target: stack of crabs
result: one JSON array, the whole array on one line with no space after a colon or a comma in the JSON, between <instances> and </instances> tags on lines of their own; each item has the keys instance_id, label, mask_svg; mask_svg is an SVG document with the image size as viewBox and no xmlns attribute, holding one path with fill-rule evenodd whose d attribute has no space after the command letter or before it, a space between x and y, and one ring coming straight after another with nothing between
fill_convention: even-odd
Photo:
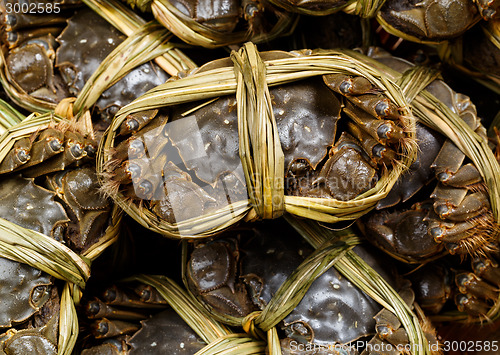
<instances>
[{"instance_id":1,"label":"stack of crabs","mask_svg":"<svg viewBox=\"0 0 500 355\"><path fill-rule=\"evenodd\" d=\"M203 1L189 0L116 1L85 0L1 0L0 11L0 354L395 354L500 354L500 1L466 0L385 1L343 0L292 1L288 0Z\"/></svg>"}]
</instances>

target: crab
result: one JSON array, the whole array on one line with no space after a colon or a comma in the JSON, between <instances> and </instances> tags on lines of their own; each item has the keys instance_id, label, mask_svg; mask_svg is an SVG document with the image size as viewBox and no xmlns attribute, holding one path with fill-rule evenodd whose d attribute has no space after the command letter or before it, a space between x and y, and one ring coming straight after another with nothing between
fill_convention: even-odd
<instances>
[{"instance_id":1,"label":"crab","mask_svg":"<svg viewBox=\"0 0 500 355\"><path fill-rule=\"evenodd\" d=\"M12 5L18 2L9 0L2 3L2 15L0 19L0 23L4 29L4 34L2 38L2 51L8 80L19 91L46 103L50 107L69 95L68 91L59 74L54 69L57 45L55 39L61 32L65 24L66 18L71 12L72 4L67 5L64 1L60 3L62 11L57 14L32 15L13 11L7 12L5 6Z\"/></svg>"},{"instance_id":2,"label":"crab","mask_svg":"<svg viewBox=\"0 0 500 355\"><path fill-rule=\"evenodd\" d=\"M2 18L6 33L4 40L5 64L9 82L21 92L25 93L38 100L37 102L43 109L53 109L62 99L78 95L86 82L97 69L106 56L123 41L127 38L92 10L87 8L78 8L75 12L75 5L62 4L62 11L58 14L46 14L34 16L18 13L9 13ZM153 63L145 63L131 71L101 95L95 104L96 120L96 131L105 131L117 110L148 90L166 81L169 77L163 70ZM35 31L32 26L40 26Z\"/></svg>"},{"instance_id":3,"label":"crab","mask_svg":"<svg viewBox=\"0 0 500 355\"><path fill-rule=\"evenodd\" d=\"M183 221L216 211L233 203L248 199L245 175L239 156L238 127L235 97L225 96L207 103L192 103L135 113L127 117L118 129L117 140L103 171L104 189L111 197L120 193L127 199L149 209L160 219L170 223ZM399 157L401 145L407 136L399 111L383 94L366 79L338 74L305 80L272 88L270 90L274 114L284 156L285 191L290 195L348 200L356 197L373 187L378 180L380 172L390 168ZM343 112L352 119L346 127L353 135L344 134L335 142L337 126ZM346 102L342 111L342 100ZM293 97L305 98L299 101Z\"/></svg>"},{"instance_id":4,"label":"crab","mask_svg":"<svg viewBox=\"0 0 500 355\"><path fill-rule=\"evenodd\" d=\"M242 319L253 311L264 309L283 283L313 250L292 230L278 220L262 222L259 229L248 229L242 228L229 232L212 241L197 243L189 258L186 279L188 288L216 318L224 322L224 315ZM356 340L372 336L377 333L375 316L380 312L381 306L354 286L333 267L316 279L312 284L297 307L293 310L280 322L282 351L286 354L291 353L299 347L330 350L335 343L338 347L355 349ZM392 285L397 286L392 269L387 264L381 265L381 254L369 247L355 247L355 251ZM287 234L286 240L268 237L278 229L281 235ZM400 327L392 322L393 329Z\"/></svg>"},{"instance_id":5,"label":"crab","mask_svg":"<svg viewBox=\"0 0 500 355\"><path fill-rule=\"evenodd\" d=\"M402 175L387 197L378 203L377 209L394 208L395 212L376 212L366 222L367 236L378 244L389 248L388 252L394 254L394 248L399 243L399 251L398 258L410 262L423 262L439 256L441 247L437 244L442 244L449 253L463 255L486 255L493 250L498 231L498 227L493 218L485 184L477 168L472 163L467 162L465 154L449 140L445 140L430 129L420 125L417 128L417 137L420 137L417 160L407 174ZM479 135L486 139L485 129L479 121L475 107L467 96L457 93L440 80L435 80L425 88L456 113ZM414 258L412 250L418 248L411 239L407 238L405 242L396 234L398 225L402 222L398 205L402 202L413 203L415 211L425 204L427 215L420 213L422 223L417 224L410 234L422 240L427 240L426 245L434 245L435 253L426 254L426 257L417 256L418 260ZM411 63L383 54L374 56L378 60L401 72L411 67ZM418 193L425 187L435 177L434 191ZM407 216L417 212L403 212ZM404 247L400 244L408 244Z\"/></svg>"},{"instance_id":6,"label":"crab","mask_svg":"<svg viewBox=\"0 0 500 355\"><path fill-rule=\"evenodd\" d=\"M152 11L156 19L182 40L190 44L211 48L223 46L229 44L235 44L250 40L257 42L267 41L280 35L287 33L295 24L295 16L274 6L271 2L258 0L226 0L217 3L194 0L177 0L164 3L155 1L145 4L132 0L127 2L133 7L137 6L143 11ZM190 34L192 30L196 35Z\"/></svg>"},{"instance_id":7,"label":"crab","mask_svg":"<svg viewBox=\"0 0 500 355\"><path fill-rule=\"evenodd\" d=\"M272 3L287 10L287 11L310 15L326 15L334 13L340 11L350 3L346 0L318 0L314 1L306 0L271 0Z\"/></svg>"},{"instance_id":8,"label":"crab","mask_svg":"<svg viewBox=\"0 0 500 355\"><path fill-rule=\"evenodd\" d=\"M471 261L472 271L461 271L456 273L455 278L455 283L458 291L455 297L455 302L459 310L468 314L472 317L487 318L488 311L500 299L500 269L495 259L491 258L476 258Z\"/></svg>"},{"instance_id":9,"label":"crab","mask_svg":"<svg viewBox=\"0 0 500 355\"><path fill-rule=\"evenodd\" d=\"M105 351L115 354L161 354L167 352L175 354L180 353L193 354L206 345L173 309L169 308L166 302L152 286L142 285L123 284L118 286L114 285L106 289L101 297L96 297L86 302L84 307L87 320L83 317L84 331L81 343L78 347L82 354L92 354Z\"/></svg>"},{"instance_id":10,"label":"crab","mask_svg":"<svg viewBox=\"0 0 500 355\"><path fill-rule=\"evenodd\" d=\"M59 44L56 54L55 67L60 73L71 95L77 96L93 73L97 70L100 64L112 50L127 38L91 9L80 9L67 21L67 25L57 39ZM104 130L110 122L115 113L123 106L129 103L134 99L149 90L165 82L170 77L154 63L146 63L133 69L115 84L102 93L95 105L96 111L101 117L99 130Z\"/></svg>"},{"instance_id":11,"label":"crab","mask_svg":"<svg viewBox=\"0 0 500 355\"><path fill-rule=\"evenodd\" d=\"M499 10L500 6L500 1L496 0L474 0L478 8L480 15L482 16L484 20L492 20L500 18L500 14Z\"/></svg>"},{"instance_id":12,"label":"crab","mask_svg":"<svg viewBox=\"0 0 500 355\"><path fill-rule=\"evenodd\" d=\"M391 28L404 35L406 38L418 41L431 42L439 42L457 37L461 35L475 24L478 19L476 15L478 11L475 3L470 0L431 0L402 2L395 0L387 0L377 14L385 29L391 32Z\"/></svg>"},{"instance_id":13,"label":"crab","mask_svg":"<svg viewBox=\"0 0 500 355\"><path fill-rule=\"evenodd\" d=\"M375 317L377 334L366 344L366 348L361 353L361 355L376 354L382 349L384 354L406 354L415 351L410 344L408 335L405 329L401 327L401 322L393 313L386 309L382 309ZM440 344L437 336L436 331L419 306L415 301L415 295L410 283L406 280L400 288L399 294L402 299L410 308L415 309L417 317L427 341L427 352L434 355L442 354Z\"/></svg>"},{"instance_id":14,"label":"crab","mask_svg":"<svg viewBox=\"0 0 500 355\"><path fill-rule=\"evenodd\" d=\"M426 313L435 314L440 313L448 300L452 298L453 292L452 278L453 278L452 271L443 263L440 261L430 262L417 269L416 271L408 274L408 277L412 284L412 288L415 292L416 300L421 307Z\"/></svg>"},{"instance_id":15,"label":"crab","mask_svg":"<svg viewBox=\"0 0 500 355\"><path fill-rule=\"evenodd\" d=\"M35 132L29 137L18 139L0 164L4 202L1 207L2 217L23 227L37 231L65 243L79 253L83 252L98 241L103 235L110 222L111 214L111 203L99 192L100 188L92 161L95 157L96 143L89 137L84 137L76 128L60 123ZM12 214L13 205L17 212Z\"/></svg>"},{"instance_id":16,"label":"crab","mask_svg":"<svg viewBox=\"0 0 500 355\"><path fill-rule=\"evenodd\" d=\"M59 296L52 277L37 269L24 264L0 257L1 270L0 281L0 303L2 311L0 315L0 353L22 353L30 349L38 349L39 353L56 354L59 305Z\"/></svg>"}]
</instances>

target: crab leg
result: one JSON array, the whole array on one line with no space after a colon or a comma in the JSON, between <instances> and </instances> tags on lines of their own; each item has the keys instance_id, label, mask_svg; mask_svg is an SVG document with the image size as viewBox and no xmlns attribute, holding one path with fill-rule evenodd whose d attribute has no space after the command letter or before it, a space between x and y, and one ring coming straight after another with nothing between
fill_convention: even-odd
<instances>
[{"instance_id":1,"label":"crab leg","mask_svg":"<svg viewBox=\"0 0 500 355\"><path fill-rule=\"evenodd\" d=\"M142 320L148 318L144 313L128 310L118 309L118 308L108 305L98 299L96 299L88 303L86 307L86 313L89 319L108 318L124 320Z\"/></svg>"}]
</instances>

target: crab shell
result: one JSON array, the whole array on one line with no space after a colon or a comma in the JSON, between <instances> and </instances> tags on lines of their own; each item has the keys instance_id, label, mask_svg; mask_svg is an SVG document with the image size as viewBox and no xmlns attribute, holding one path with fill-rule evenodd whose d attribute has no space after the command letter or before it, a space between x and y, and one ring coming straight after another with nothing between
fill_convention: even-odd
<instances>
[{"instance_id":1,"label":"crab shell","mask_svg":"<svg viewBox=\"0 0 500 355\"><path fill-rule=\"evenodd\" d=\"M399 32L400 36L413 41L438 42L460 36L477 22L477 9L473 1L467 0L437 0L409 1L387 0L379 12L378 17L390 33L392 28Z\"/></svg>"},{"instance_id":2,"label":"crab shell","mask_svg":"<svg viewBox=\"0 0 500 355\"><path fill-rule=\"evenodd\" d=\"M142 322L142 328L126 341L130 346L129 355L138 354L170 354L174 355L189 354L194 354L206 345L197 335L181 318L176 312L171 309L167 309Z\"/></svg>"},{"instance_id":3,"label":"crab shell","mask_svg":"<svg viewBox=\"0 0 500 355\"><path fill-rule=\"evenodd\" d=\"M50 292L52 285L52 277L45 273L37 269L21 263L9 260L4 258L0 258L0 310L0 329L8 327L23 322L41 309L48 300L50 296Z\"/></svg>"},{"instance_id":4,"label":"crab shell","mask_svg":"<svg viewBox=\"0 0 500 355\"><path fill-rule=\"evenodd\" d=\"M314 169L327 154L327 148L333 145L336 129L336 124L340 114L340 103L336 96L323 84L320 78L312 78L293 83L270 88L270 92L273 103L273 108L281 144L285 157L285 167L289 166L294 160L305 159ZM195 171L197 177L201 180L208 183L214 183L223 173L237 171L240 164L236 108L236 100L232 97L224 97L209 105L202 107L185 118L176 113L186 111L186 108L179 108L173 112L171 127L167 127L167 135L178 150L179 154L187 168ZM191 142L186 141L186 132L191 132L194 128L198 129L193 133L193 139L199 135L199 145L205 149L205 154L199 157L195 150L196 146Z\"/></svg>"},{"instance_id":5,"label":"crab shell","mask_svg":"<svg viewBox=\"0 0 500 355\"><path fill-rule=\"evenodd\" d=\"M327 347L333 343L347 344L361 338L375 334L375 322L374 317L381 309L380 305L355 286L336 270L332 267L317 279L313 283L299 304L284 320L285 331L289 337L300 342L306 341ZM369 248L359 246L352 249L359 255L383 277L394 286L394 278L390 269L386 263L380 261L384 259L379 252Z\"/></svg>"}]
</instances>

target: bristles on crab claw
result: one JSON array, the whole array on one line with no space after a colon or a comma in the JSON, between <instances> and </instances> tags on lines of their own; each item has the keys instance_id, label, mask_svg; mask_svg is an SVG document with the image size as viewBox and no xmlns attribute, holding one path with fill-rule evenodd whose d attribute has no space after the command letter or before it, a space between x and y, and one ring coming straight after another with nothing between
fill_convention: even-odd
<instances>
[{"instance_id":1,"label":"bristles on crab claw","mask_svg":"<svg viewBox=\"0 0 500 355\"><path fill-rule=\"evenodd\" d=\"M458 241L446 244L446 247L451 254L460 256L463 261L467 256L488 258L489 255L499 252L498 242L498 237L500 234L500 225L496 223L490 210L482 215L471 220L471 222L475 224L475 226L465 232L463 238Z\"/></svg>"},{"instance_id":2,"label":"bristles on crab claw","mask_svg":"<svg viewBox=\"0 0 500 355\"><path fill-rule=\"evenodd\" d=\"M103 170L99 175L101 182L101 186L100 191L106 195L113 198L118 194L120 188L121 182L116 180L115 181L115 176L114 171L121 165L122 161L117 159L111 159L105 163Z\"/></svg>"},{"instance_id":3,"label":"bristles on crab claw","mask_svg":"<svg viewBox=\"0 0 500 355\"><path fill-rule=\"evenodd\" d=\"M424 312L418 304L418 303L414 302L413 305L421 327L428 342L429 347L431 355L442 355L443 353L442 344L439 342L436 329L435 329L430 320L425 314Z\"/></svg>"}]
</instances>

